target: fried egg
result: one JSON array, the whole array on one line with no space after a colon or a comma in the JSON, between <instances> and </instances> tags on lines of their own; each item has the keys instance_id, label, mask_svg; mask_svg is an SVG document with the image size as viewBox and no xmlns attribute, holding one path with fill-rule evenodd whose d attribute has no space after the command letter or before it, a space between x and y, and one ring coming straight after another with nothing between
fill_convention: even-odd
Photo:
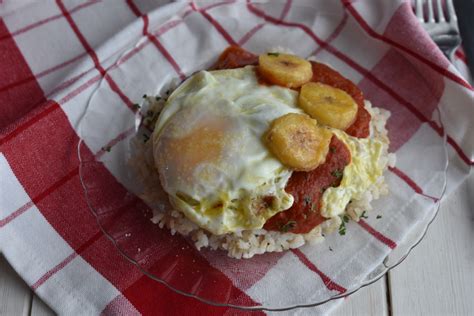
<instances>
[{"instance_id":1,"label":"fried egg","mask_svg":"<svg viewBox=\"0 0 474 316\"><path fill-rule=\"evenodd\" d=\"M221 234L249 229L261 228L267 219L279 212L290 208L294 198L283 190L292 172L268 152L261 138L273 120L288 113L303 113L297 106L298 92L283 87L260 85L253 66L248 66L240 69L199 72L188 79L172 93L158 119L152 137L154 159L164 190L168 193L171 203L187 217L198 225L214 234Z\"/></svg>"}]
</instances>

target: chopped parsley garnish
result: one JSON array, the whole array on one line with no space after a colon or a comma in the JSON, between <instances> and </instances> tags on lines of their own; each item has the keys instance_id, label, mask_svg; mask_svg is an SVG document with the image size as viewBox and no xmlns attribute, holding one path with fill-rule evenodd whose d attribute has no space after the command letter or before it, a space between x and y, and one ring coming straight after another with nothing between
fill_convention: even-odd
<instances>
[{"instance_id":1,"label":"chopped parsley garnish","mask_svg":"<svg viewBox=\"0 0 474 316\"><path fill-rule=\"evenodd\" d=\"M363 218L367 219L369 217L366 215L366 211L363 211L361 215L360 214L360 218Z\"/></svg>"},{"instance_id":2,"label":"chopped parsley garnish","mask_svg":"<svg viewBox=\"0 0 474 316\"><path fill-rule=\"evenodd\" d=\"M144 93L143 98L147 98L147 95L145 94Z\"/></svg>"},{"instance_id":3,"label":"chopped parsley garnish","mask_svg":"<svg viewBox=\"0 0 474 316\"><path fill-rule=\"evenodd\" d=\"M304 199L303 197L306 206L310 205L312 201L310 197L308 196L304 196Z\"/></svg>"},{"instance_id":4,"label":"chopped parsley garnish","mask_svg":"<svg viewBox=\"0 0 474 316\"><path fill-rule=\"evenodd\" d=\"M382 218L382 215L378 215L377 214L376 219L378 219Z\"/></svg>"},{"instance_id":5,"label":"chopped parsley garnish","mask_svg":"<svg viewBox=\"0 0 474 316\"><path fill-rule=\"evenodd\" d=\"M157 101L161 100L161 97L157 96L155 98L156 102Z\"/></svg>"},{"instance_id":6,"label":"chopped parsley garnish","mask_svg":"<svg viewBox=\"0 0 474 316\"><path fill-rule=\"evenodd\" d=\"M272 56L277 57L281 54L274 52L270 52L266 54L269 56Z\"/></svg>"},{"instance_id":7,"label":"chopped parsley garnish","mask_svg":"<svg viewBox=\"0 0 474 316\"><path fill-rule=\"evenodd\" d=\"M168 95L170 94L170 90L168 90L165 92L167 96Z\"/></svg>"},{"instance_id":8,"label":"chopped parsley garnish","mask_svg":"<svg viewBox=\"0 0 474 316\"><path fill-rule=\"evenodd\" d=\"M287 232L295 228L297 223L296 222L296 221L291 220L289 221L285 224L281 226L280 230L283 232Z\"/></svg>"},{"instance_id":9,"label":"chopped parsley garnish","mask_svg":"<svg viewBox=\"0 0 474 316\"><path fill-rule=\"evenodd\" d=\"M135 110L139 110L140 109L140 105L136 103L132 105L133 109Z\"/></svg>"},{"instance_id":10,"label":"chopped parsley garnish","mask_svg":"<svg viewBox=\"0 0 474 316\"><path fill-rule=\"evenodd\" d=\"M332 170L331 175L337 178L341 178L343 175L343 171L339 169L337 169L333 171Z\"/></svg>"},{"instance_id":11,"label":"chopped parsley garnish","mask_svg":"<svg viewBox=\"0 0 474 316\"><path fill-rule=\"evenodd\" d=\"M339 234L341 235L345 235L346 233L346 229L345 224L343 221L339 227Z\"/></svg>"},{"instance_id":12,"label":"chopped parsley garnish","mask_svg":"<svg viewBox=\"0 0 474 316\"><path fill-rule=\"evenodd\" d=\"M331 146L329 149L331 153L335 153L336 152L336 148Z\"/></svg>"},{"instance_id":13,"label":"chopped parsley garnish","mask_svg":"<svg viewBox=\"0 0 474 316\"><path fill-rule=\"evenodd\" d=\"M339 227L339 234L341 235L345 235L346 233L346 223L350 222L349 221L349 217L347 215L343 215L342 217L342 221Z\"/></svg>"}]
</instances>

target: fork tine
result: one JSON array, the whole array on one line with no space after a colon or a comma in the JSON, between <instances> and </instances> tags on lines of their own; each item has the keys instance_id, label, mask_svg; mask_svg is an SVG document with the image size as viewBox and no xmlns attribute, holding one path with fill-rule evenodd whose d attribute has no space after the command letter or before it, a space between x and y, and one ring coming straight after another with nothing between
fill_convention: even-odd
<instances>
[{"instance_id":1,"label":"fork tine","mask_svg":"<svg viewBox=\"0 0 474 316\"><path fill-rule=\"evenodd\" d=\"M454 9L453 2L452 0L446 0L447 10L449 22L455 22L457 21L457 17Z\"/></svg>"},{"instance_id":2,"label":"fork tine","mask_svg":"<svg viewBox=\"0 0 474 316\"><path fill-rule=\"evenodd\" d=\"M443 0L437 0L437 4L438 20L440 22L445 22L446 20L444 15L442 3L440 2Z\"/></svg>"},{"instance_id":3,"label":"fork tine","mask_svg":"<svg viewBox=\"0 0 474 316\"><path fill-rule=\"evenodd\" d=\"M423 0L415 0L415 6L416 15L418 19L421 23L424 23L423 10Z\"/></svg>"},{"instance_id":4,"label":"fork tine","mask_svg":"<svg viewBox=\"0 0 474 316\"><path fill-rule=\"evenodd\" d=\"M435 22L433 10L433 0L429 0L427 1L428 5L428 22Z\"/></svg>"}]
</instances>

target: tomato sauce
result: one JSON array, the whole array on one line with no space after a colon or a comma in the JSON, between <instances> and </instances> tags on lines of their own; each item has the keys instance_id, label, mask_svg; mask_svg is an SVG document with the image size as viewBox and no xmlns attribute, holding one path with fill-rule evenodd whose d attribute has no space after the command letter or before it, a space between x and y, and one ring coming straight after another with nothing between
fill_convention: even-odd
<instances>
[{"instance_id":1,"label":"tomato sauce","mask_svg":"<svg viewBox=\"0 0 474 316\"><path fill-rule=\"evenodd\" d=\"M340 183L344 168L351 162L351 156L347 146L334 135L330 142L329 150L325 162L310 172L293 172L284 190L295 198L292 207L273 216L265 223L264 228L268 230L297 233L307 233L326 220L320 213L321 198L325 190L329 187L337 187ZM354 99L358 106L358 110L355 122L344 131L353 137L365 138L369 136L369 125L371 117L364 107L364 96L356 85L333 69L321 63L311 61L313 72L312 81L326 84L345 91ZM221 55L211 69L231 69L258 64L258 56L236 46L229 46Z\"/></svg>"},{"instance_id":2,"label":"tomato sauce","mask_svg":"<svg viewBox=\"0 0 474 316\"><path fill-rule=\"evenodd\" d=\"M231 69L243 67L249 65L257 65L258 61L258 56L255 55L237 46L229 46L219 57L215 64L211 68L212 70L227 69Z\"/></svg>"}]
</instances>

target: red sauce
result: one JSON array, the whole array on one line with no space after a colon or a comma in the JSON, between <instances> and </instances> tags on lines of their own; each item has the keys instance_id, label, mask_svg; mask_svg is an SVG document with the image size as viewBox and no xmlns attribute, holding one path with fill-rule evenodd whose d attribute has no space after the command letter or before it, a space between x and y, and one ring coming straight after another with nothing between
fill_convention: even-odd
<instances>
[{"instance_id":1,"label":"red sauce","mask_svg":"<svg viewBox=\"0 0 474 316\"><path fill-rule=\"evenodd\" d=\"M350 163L351 155L345 144L333 135L330 144L330 148L325 162L315 169L309 172L293 172L284 190L294 196L294 203L290 209L276 214L265 223L264 229L297 233L306 233L327 219L320 215L321 198L325 189L331 186L336 188L340 183L344 168ZM323 64L311 61L313 69L313 76L312 81L329 85L343 90L353 97L358 106L357 116L355 122L344 131L352 136L362 138L368 137L369 133L370 114L364 109L364 98L362 93L356 85L333 69ZM242 67L248 65L257 65L259 57L239 47L229 46L221 55L211 69L229 69Z\"/></svg>"},{"instance_id":2,"label":"red sauce","mask_svg":"<svg viewBox=\"0 0 474 316\"><path fill-rule=\"evenodd\" d=\"M291 208L285 211L278 213L265 222L264 228L268 230L275 230L284 232L303 233L307 233L326 219L319 214L320 206L322 194L327 187L337 187L340 183L345 166L349 164L351 159L351 155L345 144L335 136L333 136L330 143L330 149L324 163L315 169L309 172L293 172L284 190L294 197L294 202Z\"/></svg>"},{"instance_id":3,"label":"red sauce","mask_svg":"<svg viewBox=\"0 0 474 316\"><path fill-rule=\"evenodd\" d=\"M219 57L215 64L210 68L215 70L224 69L231 69L243 67L249 65L257 65L258 61L258 56L255 55L237 46L229 46Z\"/></svg>"}]
</instances>

